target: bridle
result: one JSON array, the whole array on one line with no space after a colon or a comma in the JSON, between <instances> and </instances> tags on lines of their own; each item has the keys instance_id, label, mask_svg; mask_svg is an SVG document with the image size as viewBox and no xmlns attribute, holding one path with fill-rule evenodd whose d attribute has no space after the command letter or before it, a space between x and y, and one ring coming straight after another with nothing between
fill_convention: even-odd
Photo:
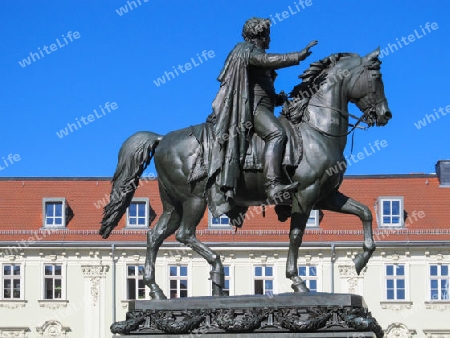
<instances>
[{"instance_id":1,"label":"bridle","mask_svg":"<svg viewBox=\"0 0 450 338\"><path fill-rule=\"evenodd\" d=\"M370 64L368 65L362 65L363 70L359 77L355 81L352 87L351 92L359 81L358 80L365 74L366 79L365 83L368 88L368 95L365 96L358 100L352 100L359 108L363 113L362 118L363 116L362 122L366 123L369 127L374 125L376 117L375 118L372 116L376 115L376 107L380 104L387 100L385 96L381 99L377 101L376 90L374 80L379 74L379 65Z\"/></svg>"},{"instance_id":2,"label":"bridle","mask_svg":"<svg viewBox=\"0 0 450 338\"><path fill-rule=\"evenodd\" d=\"M316 127L308 121L306 121L311 128L324 135L332 137L342 137L347 136L357 128L367 129L375 124L376 117L373 117L378 105L387 100L385 96L382 100L377 100L376 91L374 80L378 74L379 67L373 64L363 65L360 62L361 71L358 77L353 82L350 92L353 92L354 88L363 90L360 79L365 75L366 82L362 82L368 87L368 94L360 99L356 100L349 100L356 104L363 114L359 117L348 112L332 107L309 103L310 106L321 108L330 109L330 110L339 113L340 118L346 118L351 117L358 121L353 124L348 125L353 127L346 133L338 135L331 134ZM369 127L359 127L359 123L366 123Z\"/></svg>"}]
</instances>

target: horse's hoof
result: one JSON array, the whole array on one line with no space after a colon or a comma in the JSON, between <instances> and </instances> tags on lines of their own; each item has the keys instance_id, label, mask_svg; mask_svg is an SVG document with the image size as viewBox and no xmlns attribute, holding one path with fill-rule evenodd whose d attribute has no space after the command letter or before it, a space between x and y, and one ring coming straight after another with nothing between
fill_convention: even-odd
<instances>
[{"instance_id":1,"label":"horse's hoof","mask_svg":"<svg viewBox=\"0 0 450 338\"><path fill-rule=\"evenodd\" d=\"M151 299L156 300L166 300L167 298L163 292L159 287L159 286L156 285L151 288L150 295Z\"/></svg>"},{"instance_id":2,"label":"horse's hoof","mask_svg":"<svg viewBox=\"0 0 450 338\"><path fill-rule=\"evenodd\" d=\"M292 284L291 287L294 291L295 292L310 292L310 290L306 285L301 279L294 279Z\"/></svg>"},{"instance_id":3,"label":"horse's hoof","mask_svg":"<svg viewBox=\"0 0 450 338\"><path fill-rule=\"evenodd\" d=\"M226 295L221 288L219 290L219 287L216 291L213 287L212 294L212 296L217 297L221 297L226 296Z\"/></svg>"},{"instance_id":4,"label":"horse's hoof","mask_svg":"<svg viewBox=\"0 0 450 338\"><path fill-rule=\"evenodd\" d=\"M150 292L150 296L152 300L166 300L167 298L163 292L161 291L157 291L153 292L154 291Z\"/></svg>"},{"instance_id":5,"label":"horse's hoof","mask_svg":"<svg viewBox=\"0 0 450 338\"><path fill-rule=\"evenodd\" d=\"M213 282L212 289L212 296L219 297L226 296L224 292L222 287L214 283Z\"/></svg>"},{"instance_id":6,"label":"horse's hoof","mask_svg":"<svg viewBox=\"0 0 450 338\"><path fill-rule=\"evenodd\" d=\"M360 275L360 273L365 266L366 264L366 262L363 256L364 255L358 254L353 260L357 274Z\"/></svg>"}]
</instances>

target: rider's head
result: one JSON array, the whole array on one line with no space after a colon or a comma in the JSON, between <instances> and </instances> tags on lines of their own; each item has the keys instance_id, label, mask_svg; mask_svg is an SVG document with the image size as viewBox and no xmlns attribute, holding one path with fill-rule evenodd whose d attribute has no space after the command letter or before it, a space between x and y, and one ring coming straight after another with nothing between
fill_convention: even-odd
<instances>
[{"instance_id":1,"label":"rider's head","mask_svg":"<svg viewBox=\"0 0 450 338\"><path fill-rule=\"evenodd\" d=\"M270 40L270 19L255 18L255 17L247 20L244 25L242 32L242 35L245 41L252 42L260 47L265 49L269 48Z\"/></svg>"}]
</instances>

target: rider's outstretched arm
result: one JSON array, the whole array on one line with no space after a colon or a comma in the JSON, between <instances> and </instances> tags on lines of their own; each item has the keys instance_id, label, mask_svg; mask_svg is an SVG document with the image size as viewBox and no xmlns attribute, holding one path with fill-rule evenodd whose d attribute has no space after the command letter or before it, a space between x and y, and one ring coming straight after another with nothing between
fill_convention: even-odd
<instances>
[{"instance_id":1,"label":"rider's outstretched arm","mask_svg":"<svg viewBox=\"0 0 450 338\"><path fill-rule=\"evenodd\" d=\"M301 60L300 57L301 52L297 52L282 54L265 53L256 51L254 51L250 54L249 63L250 65L262 68L271 69L277 69L299 64Z\"/></svg>"}]
</instances>

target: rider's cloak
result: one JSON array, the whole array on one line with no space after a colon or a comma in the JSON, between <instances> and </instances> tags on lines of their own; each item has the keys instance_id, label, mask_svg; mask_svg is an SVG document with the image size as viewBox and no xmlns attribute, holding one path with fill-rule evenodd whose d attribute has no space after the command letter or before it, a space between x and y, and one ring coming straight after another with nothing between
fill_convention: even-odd
<instances>
[{"instance_id":1,"label":"rider's cloak","mask_svg":"<svg viewBox=\"0 0 450 338\"><path fill-rule=\"evenodd\" d=\"M240 170L244 163L248 145L252 135L253 129L253 114L250 101L248 69L250 55L254 47L252 43L246 42L242 42L237 44L227 57L225 64L218 78L220 83L220 88L212 104L213 111L208 117L207 122L212 123L215 137L212 150L209 161L210 163L208 175L208 179L219 185L222 191L227 193L227 197L232 197L233 190L236 186Z\"/></svg>"}]
</instances>

